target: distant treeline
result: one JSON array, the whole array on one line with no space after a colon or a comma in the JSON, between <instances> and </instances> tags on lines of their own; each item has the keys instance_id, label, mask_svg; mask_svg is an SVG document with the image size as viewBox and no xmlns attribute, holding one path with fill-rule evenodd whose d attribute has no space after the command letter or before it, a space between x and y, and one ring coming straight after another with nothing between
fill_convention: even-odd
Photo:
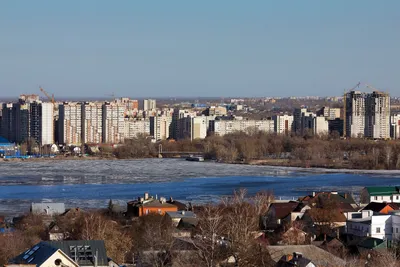
<instances>
[{"instance_id":1,"label":"distant treeline","mask_svg":"<svg viewBox=\"0 0 400 267\"><path fill-rule=\"evenodd\" d=\"M340 139L336 134L321 136L303 135L305 136L271 134L263 132L253 131L255 132L238 132L222 136L211 136L201 140L195 140L163 141L159 143L153 143L147 138L142 136L126 141L125 146L120 146L112 152L118 158L134 158L157 157L160 143L164 151L198 152L203 153L206 159L213 159L221 162L234 163L252 163L278 165L306 167L342 168L361 169L400 169L400 141L394 140L385 140L347 139Z\"/></svg>"}]
</instances>

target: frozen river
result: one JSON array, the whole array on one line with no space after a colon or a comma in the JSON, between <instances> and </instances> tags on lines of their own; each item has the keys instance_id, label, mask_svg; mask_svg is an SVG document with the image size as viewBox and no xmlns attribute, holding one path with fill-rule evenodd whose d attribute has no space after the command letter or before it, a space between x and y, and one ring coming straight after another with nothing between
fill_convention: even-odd
<instances>
[{"instance_id":1,"label":"frozen river","mask_svg":"<svg viewBox=\"0 0 400 267\"><path fill-rule=\"evenodd\" d=\"M400 185L400 176L388 173L364 174L322 173L275 167L263 166L233 165L210 162L190 162L180 159L146 159L142 160L69 160L10 162L0 162L0 213L13 214L29 211L30 202L53 201L65 202L68 207L106 207L109 199L124 201L135 199L146 191L153 195L169 197L185 201L200 202L207 202L216 199L220 196L231 194L235 189L246 188L251 195L261 190L272 190L277 198L290 199L317 191L323 190L350 191L358 195L363 186L382 185Z\"/></svg>"}]
</instances>

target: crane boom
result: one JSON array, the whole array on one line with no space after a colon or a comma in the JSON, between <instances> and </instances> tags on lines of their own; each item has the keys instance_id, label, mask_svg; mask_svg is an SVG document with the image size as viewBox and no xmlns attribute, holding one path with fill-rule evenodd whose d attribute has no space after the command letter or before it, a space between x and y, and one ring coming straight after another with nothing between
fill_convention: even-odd
<instances>
[{"instance_id":1,"label":"crane boom","mask_svg":"<svg viewBox=\"0 0 400 267\"><path fill-rule=\"evenodd\" d=\"M55 100L54 95L53 93L51 96L41 87L39 87L41 92L48 98L53 105L54 110L56 110L57 109Z\"/></svg>"}]
</instances>

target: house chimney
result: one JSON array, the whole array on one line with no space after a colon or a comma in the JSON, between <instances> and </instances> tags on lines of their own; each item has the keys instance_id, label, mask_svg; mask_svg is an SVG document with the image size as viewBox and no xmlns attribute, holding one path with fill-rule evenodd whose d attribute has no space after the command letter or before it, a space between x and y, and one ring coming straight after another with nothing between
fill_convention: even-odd
<instances>
[{"instance_id":1,"label":"house chimney","mask_svg":"<svg viewBox=\"0 0 400 267\"><path fill-rule=\"evenodd\" d=\"M98 267L98 250L96 250L95 257L94 267Z\"/></svg>"},{"instance_id":2,"label":"house chimney","mask_svg":"<svg viewBox=\"0 0 400 267\"><path fill-rule=\"evenodd\" d=\"M345 193L344 196L345 199L349 198L348 197L348 193Z\"/></svg>"},{"instance_id":3,"label":"house chimney","mask_svg":"<svg viewBox=\"0 0 400 267\"><path fill-rule=\"evenodd\" d=\"M149 198L149 194L150 193L146 192L144 194L144 200L148 200Z\"/></svg>"},{"instance_id":4,"label":"house chimney","mask_svg":"<svg viewBox=\"0 0 400 267\"><path fill-rule=\"evenodd\" d=\"M312 196L315 197L316 196L316 192L312 192Z\"/></svg>"},{"instance_id":5,"label":"house chimney","mask_svg":"<svg viewBox=\"0 0 400 267\"><path fill-rule=\"evenodd\" d=\"M172 196L170 196L170 202L173 203L174 202Z\"/></svg>"},{"instance_id":6,"label":"house chimney","mask_svg":"<svg viewBox=\"0 0 400 267\"><path fill-rule=\"evenodd\" d=\"M182 211L181 214L184 215L185 215L185 211Z\"/></svg>"}]
</instances>

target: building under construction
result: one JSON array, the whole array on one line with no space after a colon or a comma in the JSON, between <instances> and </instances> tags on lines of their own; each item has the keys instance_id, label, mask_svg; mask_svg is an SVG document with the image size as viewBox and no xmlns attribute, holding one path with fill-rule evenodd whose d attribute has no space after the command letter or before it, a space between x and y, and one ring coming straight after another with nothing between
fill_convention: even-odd
<instances>
[{"instance_id":1,"label":"building under construction","mask_svg":"<svg viewBox=\"0 0 400 267\"><path fill-rule=\"evenodd\" d=\"M364 137L376 139L390 139L390 98L389 94L383 92L375 91L371 93L366 93L359 91L350 91L344 95L344 124L345 137Z\"/></svg>"}]
</instances>

